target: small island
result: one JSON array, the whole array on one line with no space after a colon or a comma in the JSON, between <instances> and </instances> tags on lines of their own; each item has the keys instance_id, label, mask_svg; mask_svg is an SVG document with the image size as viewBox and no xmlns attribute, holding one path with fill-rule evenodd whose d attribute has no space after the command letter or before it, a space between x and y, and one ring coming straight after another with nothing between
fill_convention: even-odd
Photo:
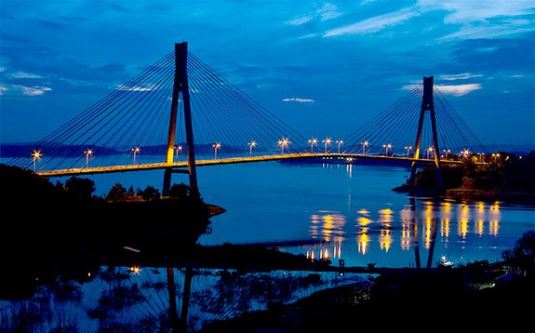
<instances>
[{"instance_id":1,"label":"small island","mask_svg":"<svg viewBox=\"0 0 535 333\"><path fill-rule=\"evenodd\" d=\"M411 193L416 195L431 196L443 196L451 199L469 201L493 201L498 200L513 203L535 203L535 151L531 151L528 155L523 155L503 152L492 154L484 158L481 154L474 154L461 159L462 164L442 164L443 190L436 191L436 169L432 167L427 167L417 172L413 184L406 183L393 189L394 191Z\"/></svg>"}]
</instances>

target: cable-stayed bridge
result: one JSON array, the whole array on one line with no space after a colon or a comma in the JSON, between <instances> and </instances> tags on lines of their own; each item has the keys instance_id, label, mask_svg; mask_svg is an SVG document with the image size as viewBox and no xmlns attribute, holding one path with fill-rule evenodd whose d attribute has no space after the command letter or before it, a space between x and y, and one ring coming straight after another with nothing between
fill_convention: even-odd
<instances>
[{"instance_id":1,"label":"cable-stayed bridge","mask_svg":"<svg viewBox=\"0 0 535 333\"><path fill-rule=\"evenodd\" d=\"M172 173L188 173L192 189L197 190L196 166L203 166L297 159L323 158L332 159L369 159L412 162L412 177L418 165L429 164L435 165L440 180L441 163L461 163L456 156L468 157L471 152L483 152L482 146L474 134L437 89L434 89L432 76L425 78L421 87L417 86L370 121L343 139L329 138L308 138L291 128L187 50L187 43L178 43L174 50L116 89L35 144L34 150L28 152L28 157L14 158L9 164L32 168L39 174L45 176L63 176L164 169L163 193L169 189Z\"/></svg>"}]
</instances>

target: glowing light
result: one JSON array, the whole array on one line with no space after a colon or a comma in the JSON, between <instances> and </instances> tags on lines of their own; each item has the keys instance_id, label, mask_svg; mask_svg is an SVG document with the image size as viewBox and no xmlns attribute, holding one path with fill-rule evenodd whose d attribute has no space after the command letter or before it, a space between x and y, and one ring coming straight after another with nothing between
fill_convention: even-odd
<instances>
[{"instance_id":1,"label":"glowing light","mask_svg":"<svg viewBox=\"0 0 535 333\"><path fill-rule=\"evenodd\" d=\"M317 146L318 140L317 138L312 138L308 140L309 145L310 144L312 154L314 151L314 147Z\"/></svg>"},{"instance_id":2,"label":"glowing light","mask_svg":"<svg viewBox=\"0 0 535 333\"><path fill-rule=\"evenodd\" d=\"M406 151L406 157L409 158L410 156L410 151L411 151L413 147L411 146L405 146L404 148Z\"/></svg>"},{"instance_id":3,"label":"glowing light","mask_svg":"<svg viewBox=\"0 0 535 333\"><path fill-rule=\"evenodd\" d=\"M341 145L345 144L344 143L344 141L342 140L336 140L337 148L337 152L340 153L341 151Z\"/></svg>"},{"instance_id":4,"label":"glowing light","mask_svg":"<svg viewBox=\"0 0 535 333\"><path fill-rule=\"evenodd\" d=\"M379 241L380 245L380 249L386 252L388 252L390 248L393 241L393 240L390 229L388 228L382 228L381 231Z\"/></svg>"},{"instance_id":5,"label":"glowing light","mask_svg":"<svg viewBox=\"0 0 535 333\"><path fill-rule=\"evenodd\" d=\"M367 233L367 228L363 228L361 233L358 238L357 243L357 248L358 252L364 255L367 253L368 245L369 244L371 240Z\"/></svg>"},{"instance_id":6,"label":"glowing light","mask_svg":"<svg viewBox=\"0 0 535 333\"><path fill-rule=\"evenodd\" d=\"M133 155L133 163L136 164L136 158L137 154L141 152L141 151L140 147L133 147L131 150L131 151Z\"/></svg>"},{"instance_id":7,"label":"glowing light","mask_svg":"<svg viewBox=\"0 0 535 333\"><path fill-rule=\"evenodd\" d=\"M174 148L176 158L178 159L178 157L181 153L183 149L183 146L181 145L175 145Z\"/></svg>"},{"instance_id":8,"label":"glowing light","mask_svg":"<svg viewBox=\"0 0 535 333\"><path fill-rule=\"evenodd\" d=\"M361 142L362 147L362 151L363 155L366 155L366 149L369 145L369 141L366 140L366 141Z\"/></svg>"},{"instance_id":9,"label":"glowing light","mask_svg":"<svg viewBox=\"0 0 535 333\"><path fill-rule=\"evenodd\" d=\"M36 171L36 165L39 160L41 160L42 156L42 154L40 150L34 150L32 154L33 171Z\"/></svg>"},{"instance_id":10,"label":"glowing light","mask_svg":"<svg viewBox=\"0 0 535 333\"><path fill-rule=\"evenodd\" d=\"M257 142L253 140L254 141L250 141L248 144L249 151L249 155L252 156L253 150L257 145Z\"/></svg>"},{"instance_id":11,"label":"glowing light","mask_svg":"<svg viewBox=\"0 0 535 333\"><path fill-rule=\"evenodd\" d=\"M281 149L281 154L284 154L285 148L289 147L290 141L288 138L281 138L278 142L278 144Z\"/></svg>"},{"instance_id":12,"label":"glowing light","mask_svg":"<svg viewBox=\"0 0 535 333\"><path fill-rule=\"evenodd\" d=\"M87 168L89 164L89 160L93 158L94 157L94 153L91 148L84 150L85 159L86 163L85 164L86 168Z\"/></svg>"},{"instance_id":13,"label":"glowing light","mask_svg":"<svg viewBox=\"0 0 535 333\"><path fill-rule=\"evenodd\" d=\"M382 146L385 150L385 156L388 156L389 154L389 150L390 152L393 146L391 145L393 144L387 143L389 144L383 144Z\"/></svg>"},{"instance_id":14,"label":"glowing light","mask_svg":"<svg viewBox=\"0 0 535 333\"><path fill-rule=\"evenodd\" d=\"M214 159L217 159L218 151L221 149L222 145L221 143L214 143L212 146L214 150Z\"/></svg>"},{"instance_id":15,"label":"glowing light","mask_svg":"<svg viewBox=\"0 0 535 333\"><path fill-rule=\"evenodd\" d=\"M141 267L139 266L131 266L130 268L129 266L129 270L132 274L136 275L139 275L141 271Z\"/></svg>"},{"instance_id":16,"label":"glowing light","mask_svg":"<svg viewBox=\"0 0 535 333\"><path fill-rule=\"evenodd\" d=\"M332 139L328 137L321 141L324 143L324 150L326 154L328 151L328 146L332 144Z\"/></svg>"}]
</instances>

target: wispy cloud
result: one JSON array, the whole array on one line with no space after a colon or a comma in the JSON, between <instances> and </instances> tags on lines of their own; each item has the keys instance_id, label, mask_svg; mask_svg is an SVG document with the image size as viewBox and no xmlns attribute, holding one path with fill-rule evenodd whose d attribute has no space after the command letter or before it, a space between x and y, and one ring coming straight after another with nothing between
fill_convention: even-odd
<instances>
[{"instance_id":1,"label":"wispy cloud","mask_svg":"<svg viewBox=\"0 0 535 333\"><path fill-rule=\"evenodd\" d=\"M285 102L302 103L314 103L315 101L314 99L308 98L292 97L290 98L285 98L281 101Z\"/></svg>"},{"instance_id":2,"label":"wispy cloud","mask_svg":"<svg viewBox=\"0 0 535 333\"><path fill-rule=\"evenodd\" d=\"M9 75L11 78L18 79L39 79L43 77L41 76L36 74L20 71L16 71L18 72L14 72Z\"/></svg>"},{"instance_id":3,"label":"wispy cloud","mask_svg":"<svg viewBox=\"0 0 535 333\"><path fill-rule=\"evenodd\" d=\"M377 16L352 24L329 30L324 33L323 37L332 37L346 35L367 34L376 32L392 26L400 24L414 17L419 15L419 12L412 7L408 8L405 8L395 12Z\"/></svg>"},{"instance_id":4,"label":"wispy cloud","mask_svg":"<svg viewBox=\"0 0 535 333\"><path fill-rule=\"evenodd\" d=\"M39 96L43 95L48 92L52 91L52 88L48 87L40 86L32 86L32 87L20 85L14 85L13 88L15 88L21 91L23 95L28 96Z\"/></svg>"},{"instance_id":5,"label":"wispy cloud","mask_svg":"<svg viewBox=\"0 0 535 333\"><path fill-rule=\"evenodd\" d=\"M297 26L305 24L305 23L309 22L314 18L311 16L303 16L286 22L287 24Z\"/></svg>"},{"instance_id":6,"label":"wispy cloud","mask_svg":"<svg viewBox=\"0 0 535 333\"><path fill-rule=\"evenodd\" d=\"M455 0L418 0L418 6L424 11L442 10L448 12L444 19L445 23L463 24L480 21L485 21L492 18L499 17L509 17L530 14L535 7L535 3L531 0L517 0L511 1L491 0L487 1Z\"/></svg>"},{"instance_id":7,"label":"wispy cloud","mask_svg":"<svg viewBox=\"0 0 535 333\"><path fill-rule=\"evenodd\" d=\"M493 38L511 35L520 33L524 33L529 32L534 30L534 28L530 26L524 27L517 27L505 24L503 25L488 25L487 24L480 26L469 26L463 27L458 31L444 36L438 39L441 41L445 42L459 39L474 39Z\"/></svg>"},{"instance_id":8,"label":"wispy cloud","mask_svg":"<svg viewBox=\"0 0 535 333\"><path fill-rule=\"evenodd\" d=\"M7 87L6 87L2 85L0 85L0 96L6 94L4 93L8 90Z\"/></svg>"},{"instance_id":9,"label":"wispy cloud","mask_svg":"<svg viewBox=\"0 0 535 333\"><path fill-rule=\"evenodd\" d=\"M457 97L466 95L474 91L482 89L481 83L471 83L469 84L448 85L434 84L434 88L438 90L442 93L446 95L452 95ZM415 88L421 88L421 84L415 83L410 83L402 87L403 90L412 90Z\"/></svg>"},{"instance_id":10,"label":"wispy cloud","mask_svg":"<svg viewBox=\"0 0 535 333\"><path fill-rule=\"evenodd\" d=\"M441 80L448 81L465 80L473 78L478 78L484 76L481 74L465 73L462 73L458 74L444 74L439 76L440 81Z\"/></svg>"},{"instance_id":11,"label":"wispy cloud","mask_svg":"<svg viewBox=\"0 0 535 333\"><path fill-rule=\"evenodd\" d=\"M320 7L317 11L317 13L322 21L333 19L338 17L342 15L342 13L338 11L338 10L337 6L331 3L325 3L324 5Z\"/></svg>"},{"instance_id":12,"label":"wispy cloud","mask_svg":"<svg viewBox=\"0 0 535 333\"><path fill-rule=\"evenodd\" d=\"M6 69L6 67L0 66L0 73L4 72Z\"/></svg>"},{"instance_id":13,"label":"wispy cloud","mask_svg":"<svg viewBox=\"0 0 535 333\"><path fill-rule=\"evenodd\" d=\"M124 91L141 92L148 92L157 89L157 86L154 84L143 86L133 86L125 85L121 84L116 87L116 90Z\"/></svg>"}]
</instances>

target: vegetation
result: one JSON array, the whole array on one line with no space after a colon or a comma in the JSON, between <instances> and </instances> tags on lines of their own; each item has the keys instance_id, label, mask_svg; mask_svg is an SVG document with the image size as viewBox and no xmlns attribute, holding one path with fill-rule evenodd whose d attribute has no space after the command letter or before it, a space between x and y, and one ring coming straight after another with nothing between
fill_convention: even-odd
<instances>
[{"instance_id":1,"label":"vegetation","mask_svg":"<svg viewBox=\"0 0 535 333\"><path fill-rule=\"evenodd\" d=\"M483 164L477 154L465 159L461 165L442 165L443 184L446 196L463 199L485 199L494 200L498 199L509 200L524 200L533 201L535 197L535 152L533 151L524 156L513 154L497 153L488 157ZM406 184L394 189L400 191L433 192L436 187L436 170L432 167L428 167L417 172L414 186Z\"/></svg>"},{"instance_id":2,"label":"vegetation","mask_svg":"<svg viewBox=\"0 0 535 333\"><path fill-rule=\"evenodd\" d=\"M0 252L12 254L3 260L5 266L16 270L18 274L8 273L4 270L0 270L0 296L13 297L30 293L35 285L35 277L42 279L51 271L50 266L64 267L71 275L79 270L81 278L99 258L101 254L119 250L126 246L142 250L147 253L158 251L166 247L172 248L176 251L183 249L192 248L209 223L210 209L201 198L190 195L189 187L185 185L174 186L173 196L161 198L157 190L149 187L138 191L141 195L136 195L133 188L126 190L121 184L116 184L104 199L94 195L95 185L92 180L73 177L62 183L54 184L30 171L4 165L0 165L0 199L2 203L4 218L2 225L2 233L6 236L4 241L0 242ZM23 285L26 289L6 288L14 285Z\"/></svg>"}]
</instances>

